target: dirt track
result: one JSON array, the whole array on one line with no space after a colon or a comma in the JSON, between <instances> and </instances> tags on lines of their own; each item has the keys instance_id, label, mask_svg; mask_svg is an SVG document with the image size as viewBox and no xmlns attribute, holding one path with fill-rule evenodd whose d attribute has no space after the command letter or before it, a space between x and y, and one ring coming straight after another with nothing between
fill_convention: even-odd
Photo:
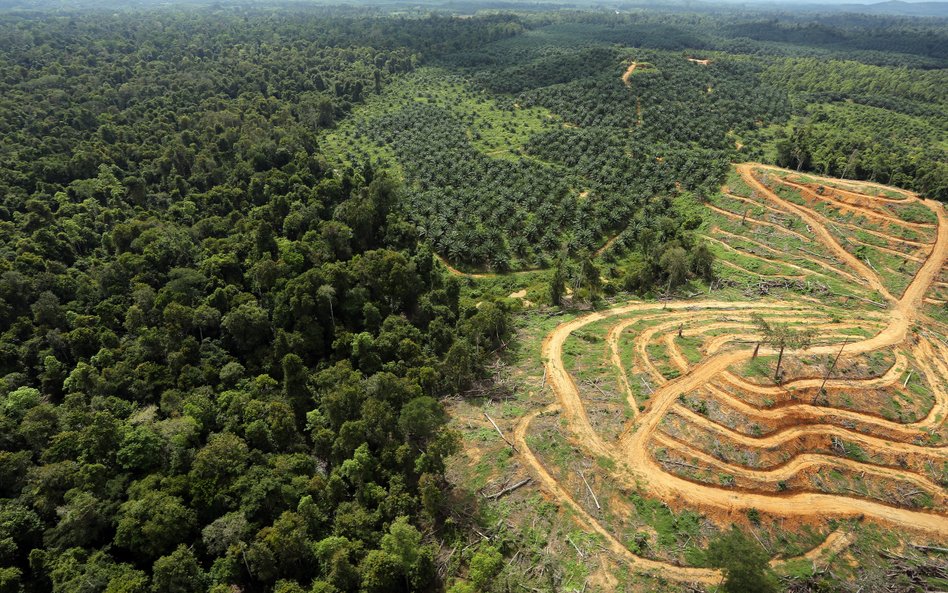
<instances>
[{"instance_id":1,"label":"dirt track","mask_svg":"<svg viewBox=\"0 0 948 593\"><path fill-rule=\"evenodd\" d=\"M777 265L800 271L802 276L812 275L823 277L829 277L826 273L819 271L809 269L792 263L765 258L756 254L747 252L741 252L741 255L746 258L755 259L769 265ZM805 255L797 258L812 262L844 278L852 280L858 283L864 283L852 274L841 270L822 261ZM705 239L720 245L727 250L735 253L740 251L724 241L710 236L705 236ZM730 267L737 266L729 262L721 262ZM791 278L793 276L787 275L777 275L777 277Z\"/></svg>"},{"instance_id":2,"label":"dirt track","mask_svg":"<svg viewBox=\"0 0 948 593\"><path fill-rule=\"evenodd\" d=\"M854 203L839 199L830 194L818 194L807 186L787 180L781 178L780 183L799 190L805 196L813 200L825 202L843 210L869 218L904 227L920 229L932 229L935 225L928 223L922 223L906 221L868 206L863 203ZM868 198L874 201L875 198Z\"/></svg>"},{"instance_id":3,"label":"dirt track","mask_svg":"<svg viewBox=\"0 0 948 593\"><path fill-rule=\"evenodd\" d=\"M627 68L623 74L621 78L623 83L630 87L630 79L635 70L638 68L639 64L633 61Z\"/></svg>"},{"instance_id":4,"label":"dirt track","mask_svg":"<svg viewBox=\"0 0 948 593\"><path fill-rule=\"evenodd\" d=\"M756 408L713 386L736 364L751 358L753 350L738 343L754 336L748 333L750 312L774 318L826 318L819 303L803 301L764 302L684 301L665 303L634 303L594 313L565 322L548 335L542 346L546 375L575 443L590 456L611 459L616 465L609 478L632 489L640 485L650 496L683 502L723 521L751 507L775 516L866 517L895 527L948 538L948 517L943 513L909 508L886 501L815 491L770 494L765 490L737 490L674 474L651 454L655 443L684 450L685 455L722 471L768 484L814 467L838 467L911 484L942 498L945 490L928 476L908 470L822 454L802 453L779 467L762 470L737 467L697 449L694 444L675 441L661 430L662 421L671 410L697 425L750 447L775 446L814 435L840 437L885 454L920 455L940 462L948 457L944 447L926 447L916 442L923 428L938 427L948 413L948 395L938 382L948 380L947 348L910 331L927 292L948 258L948 223L941 205L911 197L937 214L937 235L924 262L899 299L889 293L876 273L843 247L826 227L827 220L818 213L780 198L756 178L756 169L768 168L751 163L736 166L745 182L776 208L802 218L816 237L849 271L847 275L865 282L889 301L882 328L870 337L845 344L848 355L893 348L896 352L896 364L884 376L862 380L831 380L828 386L856 391L882 385L899 387L907 350L913 353L913 363L934 379L934 404L924 419L909 426L853 410L798 404L774 409ZM643 412L634 413L617 442L607 442L592 426L575 383L562 362L563 346L573 332L600 320L617 319L607 336L610 359L632 409L636 406L617 344L621 334L637 321L662 316L668 319L639 332L634 341L634 361L654 379L655 390ZM715 573L664 564L633 556L550 475L527 445L525 438L532 416L525 417L517 427L516 438L525 460L547 490L578 513L583 524L607 538L611 549L641 570L660 569L667 578L706 582L717 577ZM799 423L762 437L750 437L718 425L703 416L682 410L679 397L703 388L714 396L757 417ZM677 350L671 332L683 324L712 324L723 314L740 321L731 325L741 333L714 337L704 344L703 359L692 366ZM653 339L662 342L683 374L672 380L665 379L651 361L646 348ZM840 348L839 338L824 332L824 343L795 354L835 354ZM738 389L779 395L790 386L763 387L738 379ZM886 438L858 432L857 426L877 427ZM836 537L824 547L845 546L846 538ZM813 380L802 380L794 387L814 389ZM774 354L762 346L760 354Z\"/></svg>"},{"instance_id":5,"label":"dirt track","mask_svg":"<svg viewBox=\"0 0 948 593\"><path fill-rule=\"evenodd\" d=\"M495 277L497 274L487 273L475 273L463 272L453 267L444 257L439 254L435 254L435 256L447 270L451 275L473 278L486 278Z\"/></svg>"},{"instance_id":6,"label":"dirt track","mask_svg":"<svg viewBox=\"0 0 948 593\"><path fill-rule=\"evenodd\" d=\"M876 290L890 301L894 300L876 273L855 256L839 244L826 227L826 219L814 211L805 209L781 198L760 182L754 174L754 166L750 164L741 164L736 167L745 182L765 197L797 215L807 223L823 244L836 254L836 256L852 268ZM929 285L925 285L926 291Z\"/></svg>"}]
</instances>

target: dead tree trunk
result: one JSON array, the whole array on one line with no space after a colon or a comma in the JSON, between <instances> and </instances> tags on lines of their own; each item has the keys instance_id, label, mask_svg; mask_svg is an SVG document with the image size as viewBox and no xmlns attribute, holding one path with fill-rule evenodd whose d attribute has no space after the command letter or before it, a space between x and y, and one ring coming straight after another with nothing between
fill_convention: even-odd
<instances>
[{"instance_id":1,"label":"dead tree trunk","mask_svg":"<svg viewBox=\"0 0 948 593\"><path fill-rule=\"evenodd\" d=\"M784 354L784 348L782 345L779 350L777 364L774 378L775 382L780 382L780 372L783 354Z\"/></svg>"}]
</instances>

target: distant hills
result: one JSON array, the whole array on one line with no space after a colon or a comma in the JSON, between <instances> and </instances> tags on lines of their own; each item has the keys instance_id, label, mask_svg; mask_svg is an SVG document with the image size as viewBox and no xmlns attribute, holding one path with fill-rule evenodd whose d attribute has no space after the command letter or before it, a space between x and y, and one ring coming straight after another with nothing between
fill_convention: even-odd
<instances>
[{"instance_id":1,"label":"distant hills","mask_svg":"<svg viewBox=\"0 0 948 593\"><path fill-rule=\"evenodd\" d=\"M873 4L839 5L830 7L822 6L820 8L851 9L858 8L858 12L862 12L870 14L887 15L914 16L948 17L948 2L907 2L900 0L890 0Z\"/></svg>"},{"instance_id":2,"label":"distant hills","mask_svg":"<svg viewBox=\"0 0 948 593\"><path fill-rule=\"evenodd\" d=\"M948 1L928 2L907 2L903 0L890 0L874 3L857 3L844 0L804 1L786 0L539 0L276 0L125 0L119 3L112 0L0 0L0 10L21 10L138 9L151 7L188 6L296 6L308 4L320 6L374 7L389 11L394 6L435 9L472 13L481 10L535 11L573 9L580 10L594 8L625 11L642 9L708 12L743 10L753 13L772 11L779 13L850 13L881 16L927 17L948 18Z\"/></svg>"}]
</instances>

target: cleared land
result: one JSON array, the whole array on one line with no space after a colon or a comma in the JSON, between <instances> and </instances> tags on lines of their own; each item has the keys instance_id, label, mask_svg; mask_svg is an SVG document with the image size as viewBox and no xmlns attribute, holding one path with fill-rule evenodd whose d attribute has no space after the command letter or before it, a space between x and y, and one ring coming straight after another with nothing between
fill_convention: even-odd
<instances>
[{"instance_id":1,"label":"cleared land","mask_svg":"<svg viewBox=\"0 0 948 593\"><path fill-rule=\"evenodd\" d=\"M596 460L608 480L682 508L695 509L721 526L751 511L794 520L859 517L937 540L948 537L946 506L948 466L944 424L948 407L948 349L944 337L948 326L928 316L922 306L936 295L948 251L948 223L941 205L902 192L860 193L865 186L802 175L754 163L740 164L720 195L707 205L705 231L729 272L755 279L760 291L746 300L692 300L628 304L574 318L555 327L542 342L543 377L555 396L555 403L520 417L513 439L531 475L611 551L636 571L653 571L668 579L708 583L720 579L714 570L684 566L633 551L544 459L530 435L537 418L557 417L570 444ZM796 327L816 327L819 336L810 348L784 354L784 379L778 384L771 379L777 352L763 344L751 320L752 313ZM806 557L838 553L849 541L844 531L835 531ZM623 397L604 403L586 387L612 384ZM803 289L772 298L767 295L771 283L798 283Z\"/></svg>"}]
</instances>

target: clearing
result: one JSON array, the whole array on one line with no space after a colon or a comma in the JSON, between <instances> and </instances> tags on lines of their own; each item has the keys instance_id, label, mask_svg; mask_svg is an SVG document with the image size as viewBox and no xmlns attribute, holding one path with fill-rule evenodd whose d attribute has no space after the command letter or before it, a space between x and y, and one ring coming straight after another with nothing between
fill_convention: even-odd
<instances>
[{"instance_id":1,"label":"clearing","mask_svg":"<svg viewBox=\"0 0 948 593\"><path fill-rule=\"evenodd\" d=\"M520 475L534 478L517 496L527 496L538 486L629 575L648 574L679 582L715 583L721 575L701 565L695 542L734 522L748 526L774 555L774 566L797 566L801 557L814 562L841 554L854 537L854 520L895 529L921 544L948 539L948 450L944 447L948 412L948 324L941 306L948 273L942 274L948 252L948 223L942 205L902 191L804 175L756 163L737 164L722 191L704 206L702 232L716 253L721 288L695 298L662 302L635 301L561 320L537 314L522 341L544 336L539 354L528 358L543 374L529 374L524 395L494 414L518 450L509 461ZM808 348L784 353L782 381L773 380L777 352L762 342L751 315L798 328L815 328L818 335ZM796 533L801 540L787 543L787 533ZM664 511L656 512L651 501L659 501Z\"/></svg>"}]
</instances>

